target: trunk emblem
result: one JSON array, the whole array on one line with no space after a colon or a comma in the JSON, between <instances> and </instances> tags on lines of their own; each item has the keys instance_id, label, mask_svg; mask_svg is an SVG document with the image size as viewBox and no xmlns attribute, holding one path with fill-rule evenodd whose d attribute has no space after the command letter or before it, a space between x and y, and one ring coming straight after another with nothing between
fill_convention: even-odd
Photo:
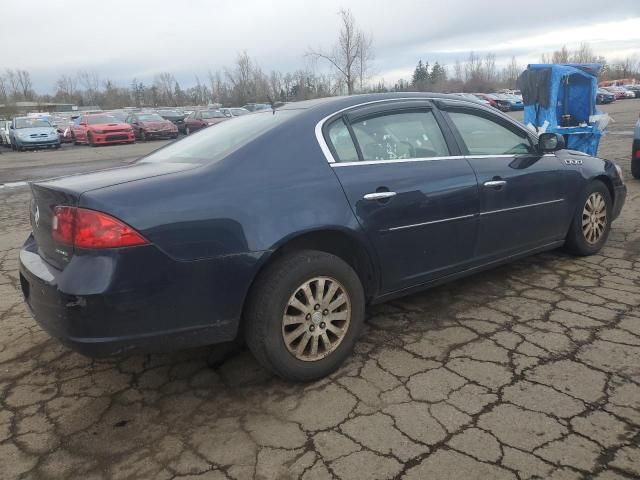
<instances>
[{"instance_id":1,"label":"trunk emblem","mask_svg":"<svg viewBox=\"0 0 640 480\"><path fill-rule=\"evenodd\" d=\"M34 214L34 222L36 227L40 226L39 225L39 223L40 215L39 208L36 204L36 208Z\"/></svg>"}]
</instances>

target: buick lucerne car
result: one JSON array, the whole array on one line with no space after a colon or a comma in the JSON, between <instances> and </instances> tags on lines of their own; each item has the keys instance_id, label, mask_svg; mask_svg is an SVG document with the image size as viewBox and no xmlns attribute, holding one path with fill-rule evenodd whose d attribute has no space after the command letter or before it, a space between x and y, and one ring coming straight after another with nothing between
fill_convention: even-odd
<instances>
[{"instance_id":1,"label":"buick lucerne car","mask_svg":"<svg viewBox=\"0 0 640 480\"><path fill-rule=\"evenodd\" d=\"M564 149L564 137L547 132L538 137L498 110L455 96L405 93L330 98L297 103L236 118L177 141L128 166L31 184L30 218L33 232L20 251L20 277L24 298L39 325L72 348L89 355L171 349L233 341L241 334L261 365L287 379L297 381L315 380L337 369L352 350L363 324L366 305L378 303L532 254L564 246L576 255L593 255L601 249L625 201L626 189L619 169L613 162Z\"/></svg>"}]
</instances>

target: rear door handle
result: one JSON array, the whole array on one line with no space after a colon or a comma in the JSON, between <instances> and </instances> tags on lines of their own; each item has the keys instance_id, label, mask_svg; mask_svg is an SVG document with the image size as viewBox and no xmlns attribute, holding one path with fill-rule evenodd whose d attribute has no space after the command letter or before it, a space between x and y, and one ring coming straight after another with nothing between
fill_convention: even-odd
<instances>
[{"instance_id":1,"label":"rear door handle","mask_svg":"<svg viewBox=\"0 0 640 480\"><path fill-rule=\"evenodd\" d=\"M491 180L493 181L488 181L483 184L485 187L492 188L500 187L505 186L507 182L504 180Z\"/></svg>"},{"instance_id":2,"label":"rear door handle","mask_svg":"<svg viewBox=\"0 0 640 480\"><path fill-rule=\"evenodd\" d=\"M364 195L363 198L366 200L378 200L387 199L396 196L396 192L388 191L384 191L380 192L370 193Z\"/></svg>"}]
</instances>

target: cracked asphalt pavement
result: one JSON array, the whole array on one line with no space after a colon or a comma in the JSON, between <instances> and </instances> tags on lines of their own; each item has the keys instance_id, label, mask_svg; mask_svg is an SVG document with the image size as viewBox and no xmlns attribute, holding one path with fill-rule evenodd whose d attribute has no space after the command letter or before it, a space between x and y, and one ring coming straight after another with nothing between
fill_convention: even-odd
<instances>
[{"instance_id":1,"label":"cracked asphalt pavement","mask_svg":"<svg viewBox=\"0 0 640 480\"><path fill-rule=\"evenodd\" d=\"M22 303L17 268L18 249L28 234L27 188L2 188L0 196L0 479L64 478L243 479L253 478L354 479L619 479L640 477L640 182L629 177L630 135L640 102L622 100L609 108L616 122L602 142L600 155L617 161L625 172L629 193L623 214L614 224L607 246L596 257L576 258L555 250L368 310L368 324L353 356L333 376L312 384L289 384L262 371L247 351L241 351L215 370L207 367L207 349L93 360L80 356L52 340L33 321Z\"/></svg>"}]
</instances>

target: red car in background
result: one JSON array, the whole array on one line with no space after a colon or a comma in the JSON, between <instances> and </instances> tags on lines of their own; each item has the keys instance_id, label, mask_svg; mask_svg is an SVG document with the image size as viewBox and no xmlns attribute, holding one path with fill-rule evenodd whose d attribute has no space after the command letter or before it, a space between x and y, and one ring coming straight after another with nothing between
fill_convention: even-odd
<instances>
[{"instance_id":1,"label":"red car in background","mask_svg":"<svg viewBox=\"0 0 640 480\"><path fill-rule=\"evenodd\" d=\"M80 116L71 128L71 134L75 144L85 143L91 146L124 143L135 143L135 138L133 130L127 123L119 121L115 117L104 114L92 114Z\"/></svg>"},{"instance_id":2,"label":"red car in background","mask_svg":"<svg viewBox=\"0 0 640 480\"><path fill-rule=\"evenodd\" d=\"M185 133L187 135L203 128L220 123L230 119L224 113L218 110L201 110L199 111L195 111L185 118Z\"/></svg>"}]
</instances>

